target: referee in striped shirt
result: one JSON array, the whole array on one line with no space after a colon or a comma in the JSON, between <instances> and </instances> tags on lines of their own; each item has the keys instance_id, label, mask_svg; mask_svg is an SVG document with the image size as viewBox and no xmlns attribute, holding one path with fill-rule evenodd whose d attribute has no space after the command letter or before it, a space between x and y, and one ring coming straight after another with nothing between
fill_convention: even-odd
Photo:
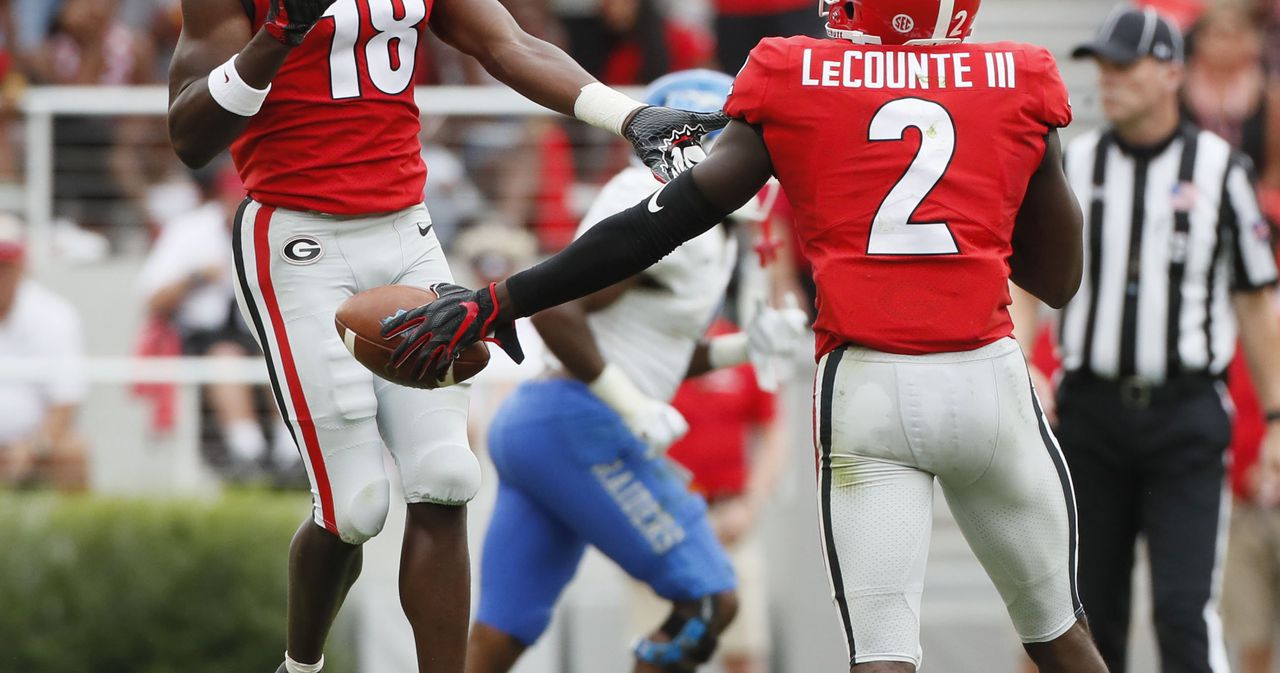
<instances>
[{"instance_id":1,"label":"referee in striped shirt","mask_svg":"<svg viewBox=\"0 0 1280 673\"><path fill-rule=\"evenodd\" d=\"M1060 316L1058 338L1065 371L1057 396L1058 437L1069 464L1079 508L1079 590L1095 638L1111 673L1125 672L1135 540L1141 533L1148 546L1153 587L1154 617L1163 672L1224 673L1228 670L1217 608L1229 500L1225 487L1224 458L1230 431L1223 376L1239 338L1269 419L1262 460L1272 466L1280 462L1280 335L1272 303L1277 274L1268 225L1259 211L1250 162L1218 137L1180 118L1177 95L1182 82L1183 43L1178 30L1154 11L1120 7L1110 16L1095 40L1076 49L1075 58L1092 57L1099 67L1101 101L1109 126L1074 140L1065 154L1067 173L1085 214L1085 281ZM1037 308L1028 295L1019 295L1013 308L1019 336L1026 346L1035 333ZM1038 390L1050 397L1041 375Z\"/></svg>"}]
</instances>

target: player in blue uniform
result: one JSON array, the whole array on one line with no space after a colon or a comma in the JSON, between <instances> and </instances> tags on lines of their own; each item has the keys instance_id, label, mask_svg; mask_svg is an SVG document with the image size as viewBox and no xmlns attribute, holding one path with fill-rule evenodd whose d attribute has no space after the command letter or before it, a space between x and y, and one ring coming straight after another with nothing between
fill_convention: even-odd
<instances>
[{"instance_id":1,"label":"player in blue uniform","mask_svg":"<svg viewBox=\"0 0 1280 673\"><path fill-rule=\"evenodd\" d=\"M556 603L590 543L674 605L670 617L655 632L637 641L635 672L692 671L712 655L717 637L736 614L735 579L729 560L707 521L705 502L686 488L686 481L662 451L687 431L683 418L668 404L681 380L709 370L786 354L801 347L807 319L801 311L765 309L752 321L750 331L703 341L701 336L718 309L738 254L734 237L722 224L699 236L644 273L578 301L541 313L532 319L556 361L549 364L555 375L523 384L507 399L490 429L489 448L499 476L498 500L484 545L479 607L468 647L468 673L506 673L547 628ZM650 87L648 100L697 111L720 110L732 79L718 72L688 71L663 77ZM578 233L660 187L647 169L636 164L607 183Z\"/></svg>"}]
</instances>

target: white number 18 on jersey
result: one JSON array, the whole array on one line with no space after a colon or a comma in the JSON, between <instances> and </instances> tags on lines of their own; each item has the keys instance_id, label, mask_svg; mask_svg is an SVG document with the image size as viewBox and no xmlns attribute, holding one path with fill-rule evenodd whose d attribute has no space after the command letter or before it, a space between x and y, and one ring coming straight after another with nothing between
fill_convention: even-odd
<instances>
[{"instance_id":1,"label":"white number 18 on jersey","mask_svg":"<svg viewBox=\"0 0 1280 673\"><path fill-rule=\"evenodd\" d=\"M402 0L403 14L399 18L392 0L366 0L369 18L375 34L362 45L369 78L374 87L385 94L398 95L412 84L419 38L418 24L426 18L427 9L426 0ZM332 97L337 100L361 97L363 93L358 64L357 50L361 29L361 15L356 0L340 0L329 7L324 16L333 20L334 32L329 59Z\"/></svg>"}]
</instances>

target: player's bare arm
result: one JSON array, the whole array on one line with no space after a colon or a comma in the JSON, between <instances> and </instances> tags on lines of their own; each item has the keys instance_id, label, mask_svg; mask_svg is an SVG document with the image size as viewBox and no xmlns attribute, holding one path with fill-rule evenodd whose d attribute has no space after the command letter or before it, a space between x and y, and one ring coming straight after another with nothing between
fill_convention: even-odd
<instances>
[{"instance_id":1,"label":"player's bare arm","mask_svg":"<svg viewBox=\"0 0 1280 673\"><path fill-rule=\"evenodd\" d=\"M429 25L433 32L446 43L477 60L489 74L529 99L543 106L569 116L574 115L574 105L582 87L596 81L580 65L557 47L525 32L498 0L436 0L432 8Z\"/></svg>"},{"instance_id":2,"label":"player's bare arm","mask_svg":"<svg viewBox=\"0 0 1280 673\"><path fill-rule=\"evenodd\" d=\"M655 451L664 451L688 431L688 425L680 414L665 401L653 398L643 392L618 365L606 361L602 355L587 319L588 314L606 309L637 284L637 275L588 295L532 315L532 321L549 350L560 362L568 375L586 384L591 393L615 411L635 436Z\"/></svg>"},{"instance_id":3,"label":"player's bare arm","mask_svg":"<svg viewBox=\"0 0 1280 673\"><path fill-rule=\"evenodd\" d=\"M542 311L532 316L531 320L548 349L560 362L567 373L580 380L589 383L597 379L607 364L600 353L587 320L587 315L605 309L626 291L636 285L641 276L637 275L592 294ZM702 339L697 344L691 356L686 378L694 378L718 369L714 361L712 339Z\"/></svg>"},{"instance_id":4,"label":"player's bare arm","mask_svg":"<svg viewBox=\"0 0 1280 673\"><path fill-rule=\"evenodd\" d=\"M1271 410L1280 409L1280 324L1275 320L1276 292L1273 287L1263 287L1255 290L1241 290L1232 294L1232 302L1239 324L1240 341L1257 395L1263 409Z\"/></svg>"},{"instance_id":5,"label":"player's bare arm","mask_svg":"<svg viewBox=\"0 0 1280 673\"><path fill-rule=\"evenodd\" d=\"M407 323L417 323L393 357L419 371L449 366L458 348L464 348L501 325L606 288L644 270L687 241L710 229L753 197L772 176L772 162L760 134L747 123L734 121L726 127L708 158L637 205L603 220L558 254L536 266L488 288L455 294L386 321L383 334L398 330Z\"/></svg>"},{"instance_id":6,"label":"player's bare arm","mask_svg":"<svg viewBox=\"0 0 1280 673\"><path fill-rule=\"evenodd\" d=\"M748 335L742 331L711 338L704 338L697 343L691 357L685 375L686 379L695 378L728 366L734 366L747 360L749 349Z\"/></svg>"},{"instance_id":7,"label":"player's bare arm","mask_svg":"<svg viewBox=\"0 0 1280 673\"><path fill-rule=\"evenodd\" d=\"M561 49L524 32L498 0L437 0L432 10L430 28L445 42L479 61L487 72L522 95L543 106L623 137L632 143L638 155L659 178L667 181L703 159L699 142L705 134L722 128L728 120L722 113L695 113L645 105L598 82Z\"/></svg>"},{"instance_id":8,"label":"player's bare arm","mask_svg":"<svg viewBox=\"0 0 1280 673\"><path fill-rule=\"evenodd\" d=\"M265 92L290 51L291 46L271 35L266 27L254 34L241 0L182 0L183 27L170 66L168 123L171 142L180 159L189 166L198 167L206 164L231 144L247 126L252 114L240 114L227 108L228 104L242 113L249 112L253 102L244 103L234 87L238 84L260 92ZM221 69L226 93L221 104L210 90L210 75ZM316 17L323 11L333 0L311 0ZM234 55L234 69L227 65Z\"/></svg>"},{"instance_id":9,"label":"player's bare arm","mask_svg":"<svg viewBox=\"0 0 1280 673\"><path fill-rule=\"evenodd\" d=\"M1061 144L1056 130L1047 135L1045 156L1027 187L1025 199L1017 217L1012 241L1013 253L1009 260L1012 281L1053 308L1061 308L1076 292L1081 282L1083 270L1082 215L1076 198L1064 174Z\"/></svg>"},{"instance_id":10,"label":"player's bare arm","mask_svg":"<svg viewBox=\"0 0 1280 673\"><path fill-rule=\"evenodd\" d=\"M732 212L739 209L759 192L773 175L773 165L760 130L742 121L737 120L730 122L715 144L712 162L711 155L693 177L700 192L716 207Z\"/></svg>"},{"instance_id":11,"label":"player's bare arm","mask_svg":"<svg viewBox=\"0 0 1280 673\"><path fill-rule=\"evenodd\" d=\"M1273 287L1266 286L1253 290L1241 290L1233 293L1232 302L1239 325L1240 342L1251 379L1262 409L1267 411L1267 427L1261 443L1260 458L1253 475L1259 499L1269 506L1275 506L1280 500L1280 423L1272 418L1270 411L1280 409L1280 327L1277 323L1275 313L1276 292Z\"/></svg>"},{"instance_id":12,"label":"player's bare arm","mask_svg":"<svg viewBox=\"0 0 1280 673\"><path fill-rule=\"evenodd\" d=\"M587 316L610 306L625 292L636 285L638 277L633 277L582 298L540 312L531 317L532 322L549 350L560 362L568 374L579 380L589 383L597 379L607 364L600 352L587 320Z\"/></svg>"},{"instance_id":13,"label":"player's bare arm","mask_svg":"<svg viewBox=\"0 0 1280 673\"><path fill-rule=\"evenodd\" d=\"M685 373L685 379L697 377L713 371L749 362L755 371L761 390L774 391L781 379L789 378L787 374L779 374L776 368L780 365L786 371L785 362L792 360L804 349L809 341L809 328L812 322L807 312L800 308L795 294L783 295L780 307L761 302L740 331L702 339L696 345Z\"/></svg>"},{"instance_id":14,"label":"player's bare arm","mask_svg":"<svg viewBox=\"0 0 1280 673\"><path fill-rule=\"evenodd\" d=\"M691 357L688 369L685 376L687 378L694 378L715 370L711 363L711 346L710 341L705 339L698 342Z\"/></svg>"}]
</instances>

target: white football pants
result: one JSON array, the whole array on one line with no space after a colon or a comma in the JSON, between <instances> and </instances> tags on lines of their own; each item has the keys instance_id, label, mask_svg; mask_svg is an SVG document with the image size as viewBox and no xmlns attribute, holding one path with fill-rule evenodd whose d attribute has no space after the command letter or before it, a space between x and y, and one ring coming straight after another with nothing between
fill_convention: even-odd
<instances>
[{"instance_id":1,"label":"white football pants","mask_svg":"<svg viewBox=\"0 0 1280 673\"><path fill-rule=\"evenodd\" d=\"M246 200L235 217L233 242L238 304L264 351L277 404L296 441L310 477L315 522L349 543L360 544L380 531L390 503L383 460L384 444L396 461L407 501L462 505L475 496L481 472L467 440L468 385L429 390L406 388L376 377L349 355L334 326L334 313L342 301L358 292L392 283L424 287L453 280L425 206L417 205L399 212L365 217L341 217L285 210Z\"/></svg>"},{"instance_id":2,"label":"white football pants","mask_svg":"<svg viewBox=\"0 0 1280 673\"><path fill-rule=\"evenodd\" d=\"M854 347L839 349L822 358L815 386L820 513L824 555L852 663L895 660L920 665L920 609L930 534L935 476L968 543L995 584L1023 643L1051 641L1066 632L1082 613L1075 586L1076 520L1072 489L1065 461L1034 397L1021 350L1011 338L972 351L918 356L893 355Z\"/></svg>"}]
</instances>

